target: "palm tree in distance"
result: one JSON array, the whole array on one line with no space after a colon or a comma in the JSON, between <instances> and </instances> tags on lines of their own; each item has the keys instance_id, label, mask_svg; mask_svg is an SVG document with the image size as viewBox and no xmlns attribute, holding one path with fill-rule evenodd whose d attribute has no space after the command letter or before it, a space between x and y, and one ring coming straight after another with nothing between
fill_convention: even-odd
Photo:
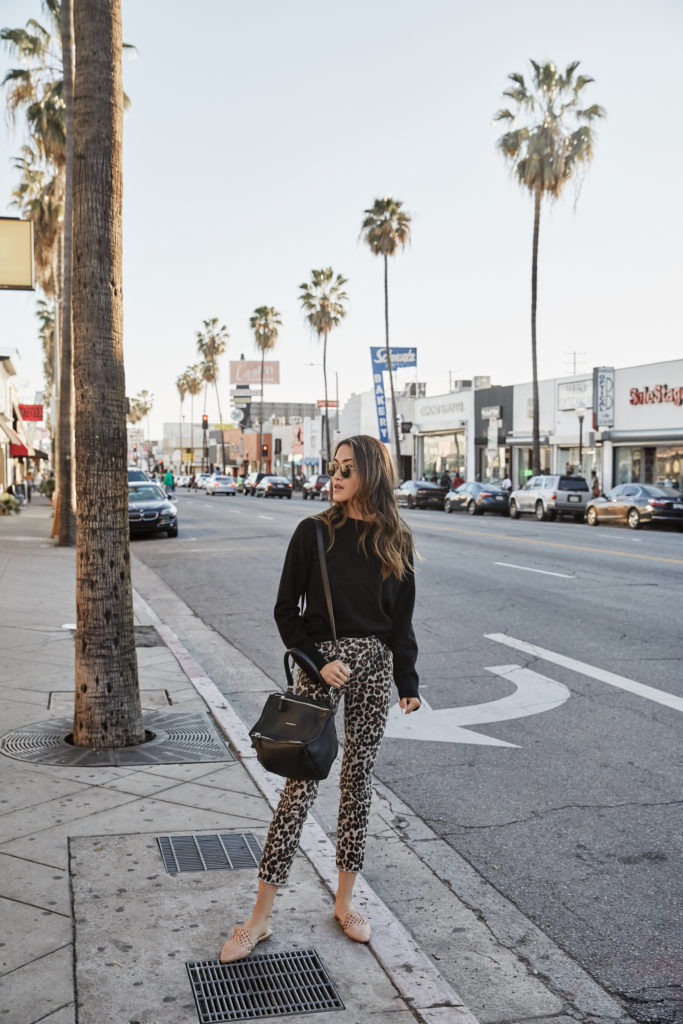
<instances>
[{"instance_id":1,"label":"palm tree in distance","mask_svg":"<svg viewBox=\"0 0 683 1024\"><path fill-rule=\"evenodd\" d=\"M216 317L203 321L203 330L196 332L197 349L203 360L201 367L201 374L206 386L204 407L206 412L206 391L210 382L214 385L217 401L221 433L221 443L223 470L226 466L223 425L218 386L218 359L226 350L229 334L226 325L220 325Z\"/></svg>"},{"instance_id":2,"label":"palm tree in distance","mask_svg":"<svg viewBox=\"0 0 683 1024\"><path fill-rule=\"evenodd\" d=\"M278 328L283 325L279 314L273 307L262 306L255 309L249 323L254 333L256 345L261 353L261 366L260 383L261 387L260 408L260 442L259 447L260 457L259 468L263 473L263 433L264 411L264 365L266 352L273 349L279 333Z\"/></svg>"},{"instance_id":3,"label":"palm tree in distance","mask_svg":"<svg viewBox=\"0 0 683 1024\"><path fill-rule=\"evenodd\" d=\"M534 196L534 217L532 251L531 323L533 398L532 471L535 476L541 472L536 320L538 251L541 203L543 198L557 199L568 181L593 159L593 121L605 116L605 110L596 104L583 106L583 89L595 80L588 76L575 74L580 62L571 62L562 75L553 63L540 64L531 60L532 73L529 88L522 74L512 73L507 76L513 84L502 93L516 105L515 113L506 107L494 114L494 120L507 122L510 128L497 142L497 147L511 166L513 177Z\"/></svg>"},{"instance_id":4,"label":"palm tree in distance","mask_svg":"<svg viewBox=\"0 0 683 1024\"><path fill-rule=\"evenodd\" d=\"M329 423L328 390L326 361L327 357L327 342L330 331L339 325L346 314L345 304L348 300L344 287L348 280L340 274L334 275L332 267L312 271L310 283L304 283L299 286L300 293L299 298L311 328L315 331L319 342L323 338L323 364L325 407L325 424L327 461L331 461L331 449Z\"/></svg>"},{"instance_id":5,"label":"palm tree in distance","mask_svg":"<svg viewBox=\"0 0 683 1024\"><path fill-rule=\"evenodd\" d=\"M179 446L181 453L180 465L182 473L183 467L183 461L182 457L183 445L183 428L182 413L183 403L187 393L187 379L185 373L183 373L176 378L176 386L179 396L180 403L179 424L179 429L180 439Z\"/></svg>"},{"instance_id":6,"label":"palm tree in distance","mask_svg":"<svg viewBox=\"0 0 683 1024\"><path fill-rule=\"evenodd\" d=\"M186 391L190 395L191 401L191 420L190 424L191 430L191 452L190 475L194 470L194 397L201 392L203 385L203 378L201 372L201 367L198 363L188 367L184 373Z\"/></svg>"},{"instance_id":7,"label":"palm tree in distance","mask_svg":"<svg viewBox=\"0 0 683 1024\"><path fill-rule=\"evenodd\" d=\"M395 463L396 473L400 478L400 442L398 434L396 401L389 338L388 285L388 257L394 255L399 247L404 248L410 239L411 216L402 209L403 202L390 197L376 199L372 207L366 210L361 229L361 236L375 255L382 255L384 263L385 335L385 346L390 383L392 412L392 433L395 444Z\"/></svg>"}]
</instances>

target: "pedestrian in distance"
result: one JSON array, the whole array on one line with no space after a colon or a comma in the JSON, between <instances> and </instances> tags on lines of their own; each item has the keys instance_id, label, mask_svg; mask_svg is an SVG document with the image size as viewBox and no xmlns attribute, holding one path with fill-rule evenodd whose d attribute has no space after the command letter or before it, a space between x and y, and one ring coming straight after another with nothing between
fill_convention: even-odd
<instances>
[{"instance_id":1,"label":"pedestrian in distance","mask_svg":"<svg viewBox=\"0 0 683 1024\"><path fill-rule=\"evenodd\" d=\"M331 480L332 503L317 515L303 519L295 529L286 554L274 614L284 645L302 650L316 664L325 683L325 691L299 668L294 690L301 695L328 699L335 709L344 696L345 739L341 775L336 857L339 878L333 914L348 938L358 942L369 942L371 925L352 904L353 887L364 860L373 767L385 730L393 681L398 689L400 710L408 715L420 707L416 667L417 648L412 623L415 589L413 565L414 545L411 531L398 515L393 465L385 446L369 435L356 435L338 443L328 470ZM219 958L223 964L241 959L272 934L270 920L277 889L286 883L305 819L317 795L318 782L288 779L271 823L259 866L257 899L250 916L223 945ZM317 551L316 522L322 523L338 644L333 643Z\"/></svg>"},{"instance_id":2,"label":"pedestrian in distance","mask_svg":"<svg viewBox=\"0 0 683 1024\"><path fill-rule=\"evenodd\" d=\"M599 497L601 492L600 489L599 479L595 470L591 470L591 492L594 497Z\"/></svg>"},{"instance_id":3,"label":"pedestrian in distance","mask_svg":"<svg viewBox=\"0 0 683 1024\"><path fill-rule=\"evenodd\" d=\"M452 485L451 477L445 469L440 479L440 486L446 488L450 490Z\"/></svg>"},{"instance_id":4,"label":"pedestrian in distance","mask_svg":"<svg viewBox=\"0 0 683 1024\"><path fill-rule=\"evenodd\" d=\"M509 493L512 489L512 481L507 470L506 471L506 475L502 482L501 486L503 490Z\"/></svg>"},{"instance_id":5,"label":"pedestrian in distance","mask_svg":"<svg viewBox=\"0 0 683 1024\"><path fill-rule=\"evenodd\" d=\"M456 471L451 484L451 488L454 490L463 484L464 480L457 469Z\"/></svg>"},{"instance_id":6,"label":"pedestrian in distance","mask_svg":"<svg viewBox=\"0 0 683 1024\"><path fill-rule=\"evenodd\" d=\"M170 491L174 491L174 476L170 468L166 472L164 476L163 481L164 486L170 490Z\"/></svg>"}]
</instances>

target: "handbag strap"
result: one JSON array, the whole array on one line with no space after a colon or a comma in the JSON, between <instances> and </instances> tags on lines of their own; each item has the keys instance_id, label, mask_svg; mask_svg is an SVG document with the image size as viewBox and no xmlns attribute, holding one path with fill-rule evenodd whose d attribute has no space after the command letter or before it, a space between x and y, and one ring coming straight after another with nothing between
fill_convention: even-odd
<instances>
[{"instance_id":1,"label":"handbag strap","mask_svg":"<svg viewBox=\"0 0 683 1024\"><path fill-rule=\"evenodd\" d=\"M338 646L333 608L328 576L326 556L323 537L322 525L320 521L316 519L315 527L321 574L323 587L333 639L336 649Z\"/></svg>"}]
</instances>

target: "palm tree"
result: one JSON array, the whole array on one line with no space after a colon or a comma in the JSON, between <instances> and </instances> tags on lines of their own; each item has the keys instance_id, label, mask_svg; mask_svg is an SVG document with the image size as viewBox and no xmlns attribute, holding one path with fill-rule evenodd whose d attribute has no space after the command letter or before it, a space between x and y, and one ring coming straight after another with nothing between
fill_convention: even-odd
<instances>
[{"instance_id":1,"label":"palm tree","mask_svg":"<svg viewBox=\"0 0 683 1024\"><path fill-rule=\"evenodd\" d=\"M513 84L502 93L515 103L515 113L506 107L494 114L494 121L506 121L510 128L497 142L497 147L511 166L512 172L521 186L529 190L534 198L534 218L532 250L531 326L533 393L533 472L536 476L541 470L536 318L538 250L541 204L543 198L557 199L568 181L592 160L594 137L592 122L605 116L605 110L596 104L584 107L582 94L585 87L594 81L590 76L574 75L581 62L571 62L562 75L553 63L540 64L530 60L532 71L529 88L522 74L512 73L507 76Z\"/></svg>"},{"instance_id":2,"label":"palm tree","mask_svg":"<svg viewBox=\"0 0 683 1024\"><path fill-rule=\"evenodd\" d=\"M331 449L329 425L328 391L326 362L327 358L327 342L330 331L339 325L346 314L345 304L348 300L344 287L348 280L340 274L334 275L332 267L312 271L310 283L305 282L299 286L300 293L299 298L311 328L315 331L319 342L323 338L323 364L325 408L326 447L327 461L331 461Z\"/></svg>"},{"instance_id":3,"label":"palm tree","mask_svg":"<svg viewBox=\"0 0 683 1024\"><path fill-rule=\"evenodd\" d=\"M185 381L186 391L191 397L191 459L190 472L192 475L194 468L194 443L193 439L194 425L194 397L201 392L203 385L203 380L201 372L201 368L199 364L195 364L188 367L183 374Z\"/></svg>"},{"instance_id":4,"label":"palm tree","mask_svg":"<svg viewBox=\"0 0 683 1024\"><path fill-rule=\"evenodd\" d=\"M183 432L182 425L182 411L183 403L187 393L187 379L185 373L183 373L176 378L176 386L179 396L180 402L179 425L180 441L179 446L181 453L181 471L182 473L183 462L182 458L183 440L182 436Z\"/></svg>"},{"instance_id":5,"label":"palm tree","mask_svg":"<svg viewBox=\"0 0 683 1024\"><path fill-rule=\"evenodd\" d=\"M283 325L279 314L273 307L262 306L255 309L249 323L254 333L256 345L261 352L261 371L260 380L261 388L260 411L260 471L263 471L263 433L264 411L264 364L266 351L272 350L279 334L278 328Z\"/></svg>"},{"instance_id":6,"label":"palm tree","mask_svg":"<svg viewBox=\"0 0 683 1024\"><path fill-rule=\"evenodd\" d=\"M37 151L29 145L23 145L20 157L13 159L14 166L20 173L19 181L12 194L12 205L19 210L23 217L33 222L34 236L34 259L37 282L47 298L58 300L60 291L60 246L64 217L64 182L62 176L44 167Z\"/></svg>"},{"instance_id":7,"label":"palm tree","mask_svg":"<svg viewBox=\"0 0 683 1024\"><path fill-rule=\"evenodd\" d=\"M395 444L395 453L396 473L400 478L400 444L397 422L397 412L389 338L388 285L388 257L395 254L398 247L405 248L410 236L411 215L402 210L403 202L389 197L376 199L372 207L366 210L361 229L361 236L375 255L382 255L384 263L385 336L387 367L389 373L392 409L392 433Z\"/></svg>"},{"instance_id":8,"label":"palm tree","mask_svg":"<svg viewBox=\"0 0 683 1024\"><path fill-rule=\"evenodd\" d=\"M77 488L75 698L73 741L76 746L107 748L134 745L144 741L135 646L129 539L122 297L122 161L123 107L120 0L77 0L74 12L74 32L77 57L74 87L74 195L73 228L74 250L73 287L74 362L75 389L79 397L76 415L76 484Z\"/></svg>"},{"instance_id":9,"label":"palm tree","mask_svg":"<svg viewBox=\"0 0 683 1024\"><path fill-rule=\"evenodd\" d=\"M214 384L218 407L219 419L221 426L221 443L223 468L225 468L225 454L223 424L217 380L218 380L218 358L225 352L229 335L226 325L219 326L218 318L213 318L203 321L203 331L196 331L197 350L204 360L201 366L201 373L207 388L210 383ZM206 408L206 390L205 392L205 410Z\"/></svg>"},{"instance_id":10,"label":"palm tree","mask_svg":"<svg viewBox=\"0 0 683 1024\"><path fill-rule=\"evenodd\" d=\"M151 434L149 420L149 414L153 407L154 396L144 388L133 400L139 411L139 420L146 418L147 430L147 453L148 469L152 461L151 456L152 452L151 445Z\"/></svg>"}]
</instances>

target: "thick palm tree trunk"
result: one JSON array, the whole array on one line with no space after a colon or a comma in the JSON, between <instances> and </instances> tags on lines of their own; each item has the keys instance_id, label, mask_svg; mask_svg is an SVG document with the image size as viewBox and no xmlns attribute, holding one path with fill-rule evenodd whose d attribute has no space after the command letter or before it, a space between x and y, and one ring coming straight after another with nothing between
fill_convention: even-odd
<instances>
[{"instance_id":1,"label":"thick palm tree trunk","mask_svg":"<svg viewBox=\"0 0 683 1024\"><path fill-rule=\"evenodd\" d=\"M397 416L397 412L391 356L389 340L389 317L388 294L388 259L386 253L384 256L384 287L385 309L385 340L387 359L387 366L389 374L391 396L392 418L392 435L394 439L395 447L395 469L397 480L401 477L400 441L398 435Z\"/></svg>"},{"instance_id":2,"label":"thick palm tree trunk","mask_svg":"<svg viewBox=\"0 0 683 1024\"><path fill-rule=\"evenodd\" d=\"M327 462L331 462L331 450L329 424L328 389L326 364L327 342L327 332L322 336L324 337L323 348L323 361L324 383L325 413L325 429Z\"/></svg>"},{"instance_id":3,"label":"thick palm tree trunk","mask_svg":"<svg viewBox=\"0 0 683 1024\"><path fill-rule=\"evenodd\" d=\"M532 281L531 314L532 362L532 390L533 412L532 441L532 467L533 475L539 475L541 471L540 448L540 418L538 376L537 355L537 339L536 328L537 306L538 251L542 192L539 184L535 191L533 236L532 251Z\"/></svg>"},{"instance_id":4,"label":"thick palm tree trunk","mask_svg":"<svg viewBox=\"0 0 683 1024\"><path fill-rule=\"evenodd\" d=\"M60 365L58 449L59 509L59 531L58 542L60 546L73 546L75 542L76 525L74 511L74 468L72 456L73 444L73 365L72 342L72 236L73 196L73 11L72 0L62 0L61 15L61 30L63 77L63 97L65 109L66 149L63 261L62 318Z\"/></svg>"},{"instance_id":5,"label":"thick palm tree trunk","mask_svg":"<svg viewBox=\"0 0 683 1024\"><path fill-rule=\"evenodd\" d=\"M107 748L138 744L144 740L135 648L127 502L125 395L122 328L122 150L123 102L121 52L121 0L75 0L74 15L76 62L74 97L74 251L73 302L75 387L79 398L76 420L76 476L77 498L76 586L77 626L76 639L74 743L79 746Z\"/></svg>"},{"instance_id":6,"label":"thick palm tree trunk","mask_svg":"<svg viewBox=\"0 0 683 1024\"><path fill-rule=\"evenodd\" d=\"M220 428L221 430L221 447L223 472L225 472L225 454L224 437L222 413L220 403L219 392L217 378L215 378L214 383L216 394L218 408Z\"/></svg>"}]
</instances>

